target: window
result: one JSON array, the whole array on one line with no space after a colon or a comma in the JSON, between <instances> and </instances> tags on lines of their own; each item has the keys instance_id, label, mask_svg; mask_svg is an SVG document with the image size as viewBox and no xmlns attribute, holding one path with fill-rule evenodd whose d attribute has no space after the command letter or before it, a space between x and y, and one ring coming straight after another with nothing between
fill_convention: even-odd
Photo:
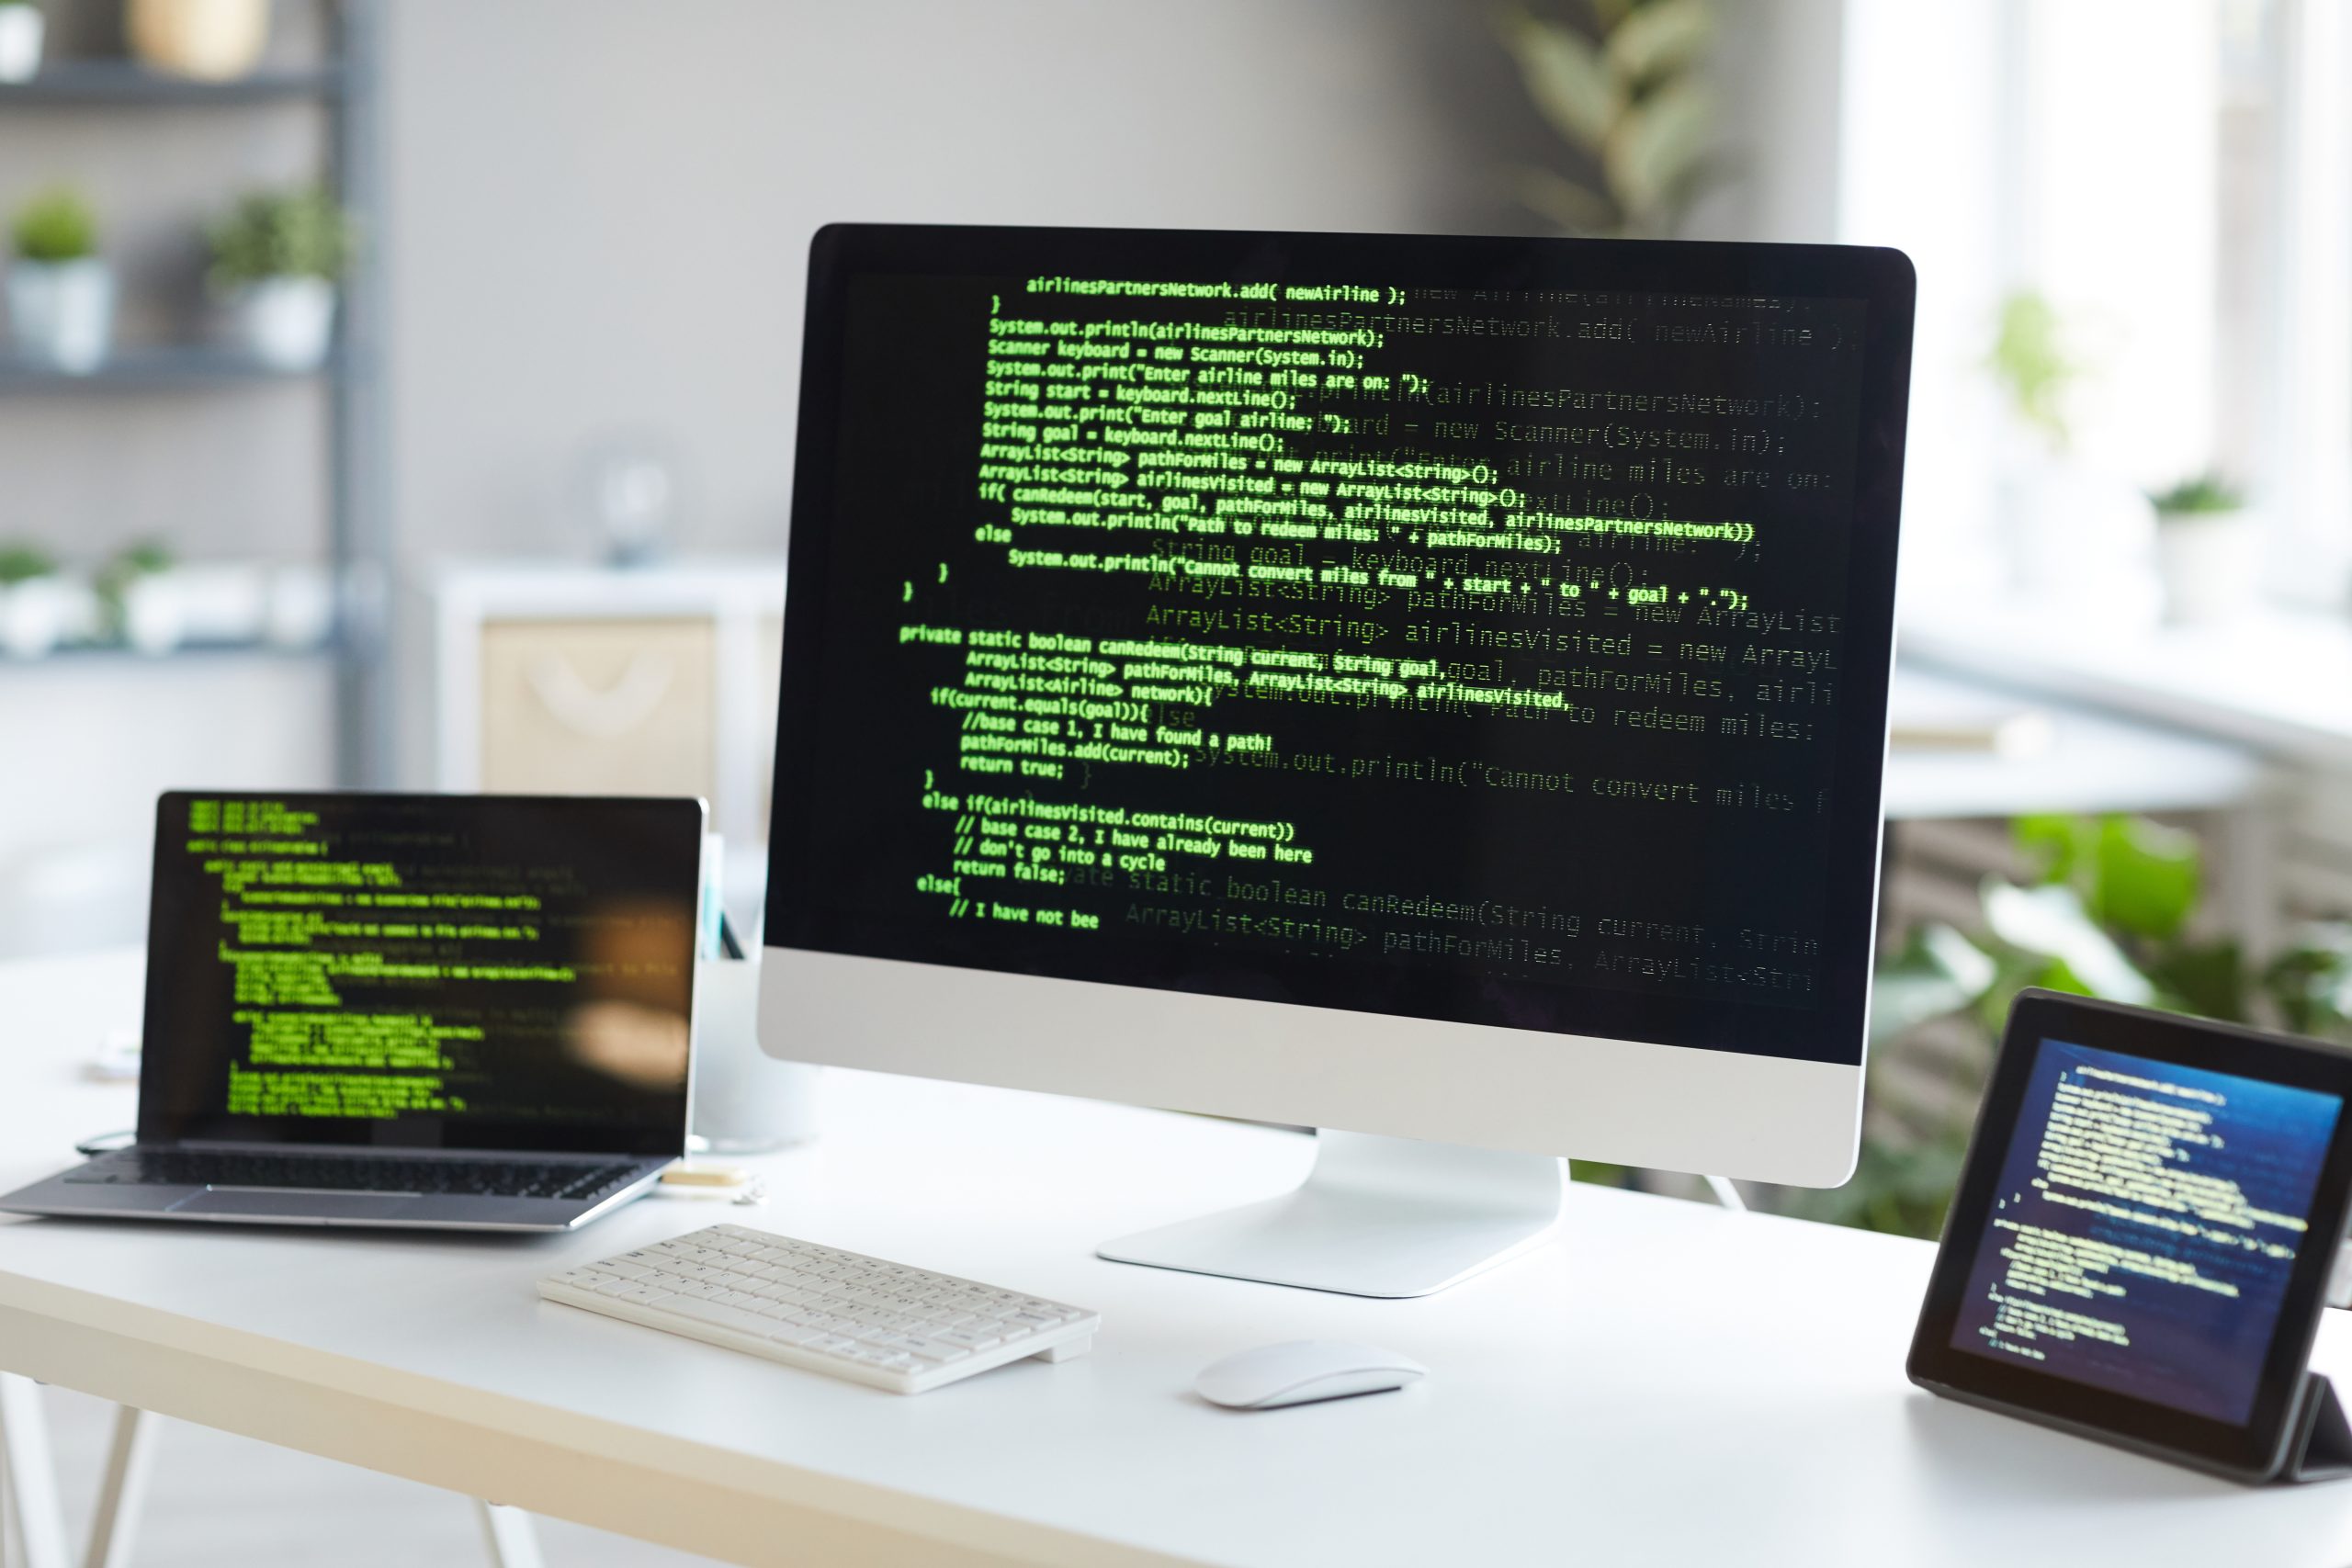
<instances>
[{"instance_id":1,"label":"window","mask_svg":"<svg viewBox=\"0 0 2352 1568\"><path fill-rule=\"evenodd\" d=\"M1951 595L2000 592L2033 572L2018 528L2034 465L2030 446L1985 367L2003 300L2027 290L2049 301L2080 377L2065 398L2068 467L2096 485L2069 491L2070 570L2096 574L2109 595L2146 591L2147 515L2130 497L2214 466L2249 485L2269 529L2270 584L2280 595L2340 603L2352 578L2352 8L2335 0L1850 0L1844 42L1839 238L1906 249L1921 272L1906 526L1907 588ZM2046 511L2032 523L2046 534L2063 523Z\"/></svg>"}]
</instances>

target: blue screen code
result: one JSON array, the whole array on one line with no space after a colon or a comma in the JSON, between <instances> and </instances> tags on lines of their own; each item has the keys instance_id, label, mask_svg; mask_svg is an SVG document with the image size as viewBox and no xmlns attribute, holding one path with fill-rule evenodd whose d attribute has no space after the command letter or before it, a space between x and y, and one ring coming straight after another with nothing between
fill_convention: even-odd
<instances>
[{"instance_id":1,"label":"blue screen code","mask_svg":"<svg viewBox=\"0 0 2352 1568\"><path fill-rule=\"evenodd\" d=\"M2342 1106L2337 1096L2044 1039L2039 1049L1958 1317L1954 1348L2236 1426L2247 1420L2307 1223L2324 1155Z\"/></svg>"}]
</instances>

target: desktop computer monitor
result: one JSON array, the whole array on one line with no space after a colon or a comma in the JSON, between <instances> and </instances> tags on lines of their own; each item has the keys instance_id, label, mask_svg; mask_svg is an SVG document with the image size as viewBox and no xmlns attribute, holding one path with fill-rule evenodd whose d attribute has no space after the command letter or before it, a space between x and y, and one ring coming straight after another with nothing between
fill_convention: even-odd
<instances>
[{"instance_id":1,"label":"desktop computer monitor","mask_svg":"<svg viewBox=\"0 0 2352 1568\"><path fill-rule=\"evenodd\" d=\"M1420 1294L1531 1242L1556 1213L1562 1155L1803 1184L1842 1181L1857 1150L1914 279L1899 253L1836 246L858 225L824 229L810 252L760 1018L763 1046L789 1057L1330 1129L1299 1192L1103 1247L1105 1257L1375 1294Z\"/></svg>"}]
</instances>

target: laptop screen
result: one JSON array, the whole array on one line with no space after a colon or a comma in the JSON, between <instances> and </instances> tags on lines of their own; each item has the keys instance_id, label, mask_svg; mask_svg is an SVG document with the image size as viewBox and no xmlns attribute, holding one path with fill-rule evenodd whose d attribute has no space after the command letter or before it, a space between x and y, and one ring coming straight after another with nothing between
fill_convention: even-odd
<instances>
[{"instance_id":1,"label":"laptop screen","mask_svg":"<svg viewBox=\"0 0 2352 1568\"><path fill-rule=\"evenodd\" d=\"M659 1155L681 1152L686 1129L691 1009L705 809L695 800L313 794L171 793L158 806L139 1134L145 1143L199 1140Z\"/></svg>"}]
</instances>

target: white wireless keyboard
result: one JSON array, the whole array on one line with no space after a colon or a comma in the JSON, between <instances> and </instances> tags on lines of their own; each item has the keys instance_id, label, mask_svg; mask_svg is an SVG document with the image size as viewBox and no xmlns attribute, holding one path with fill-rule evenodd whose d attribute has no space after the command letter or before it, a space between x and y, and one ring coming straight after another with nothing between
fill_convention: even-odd
<instances>
[{"instance_id":1,"label":"white wireless keyboard","mask_svg":"<svg viewBox=\"0 0 2352 1568\"><path fill-rule=\"evenodd\" d=\"M721 1224L543 1279L537 1287L544 1299L901 1393L916 1393L1026 1357L1059 1361L1086 1351L1100 1323L1099 1314L987 1285L732 1224Z\"/></svg>"}]
</instances>

